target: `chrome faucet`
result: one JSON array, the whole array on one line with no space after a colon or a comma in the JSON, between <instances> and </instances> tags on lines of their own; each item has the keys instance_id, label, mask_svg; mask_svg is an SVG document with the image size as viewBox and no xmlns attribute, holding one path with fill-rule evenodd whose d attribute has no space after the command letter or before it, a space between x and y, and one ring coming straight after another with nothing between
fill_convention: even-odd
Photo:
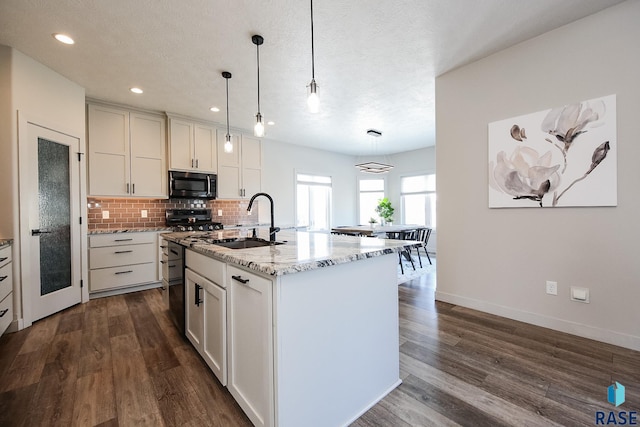
<instances>
[{"instance_id":1,"label":"chrome faucet","mask_svg":"<svg viewBox=\"0 0 640 427\"><path fill-rule=\"evenodd\" d=\"M270 222L271 222L269 230L269 238L270 242L276 242L276 234L281 228L274 226L274 205L272 197L269 194L262 192L253 195L250 200L248 205L247 212L250 212L254 201L258 196L265 196L270 202Z\"/></svg>"}]
</instances>

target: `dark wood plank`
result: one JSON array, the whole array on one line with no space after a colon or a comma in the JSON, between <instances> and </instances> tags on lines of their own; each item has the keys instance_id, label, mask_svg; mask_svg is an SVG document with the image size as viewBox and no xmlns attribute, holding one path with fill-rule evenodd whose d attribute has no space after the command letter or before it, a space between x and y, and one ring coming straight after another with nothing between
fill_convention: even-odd
<instances>
[{"instance_id":1,"label":"dark wood plank","mask_svg":"<svg viewBox=\"0 0 640 427\"><path fill-rule=\"evenodd\" d=\"M82 333L82 339L78 365L78 377L111 370L111 357L108 310L108 303L106 297L91 301L88 305L84 313L84 327Z\"/></svg>"},{"instance_id":2,"label":"dark wood plank","mask_svg":"<svg viewBox=\"0 0 640 427\"><path fill-rule=\"evenodd\" d=\"M178 366L179 363L174 353L156 319L153 312L150 310L142 291L126 295L126 302L134 324L137 338L139 344L148 370L153 374L159 371L167 370Z\"/></svg>"},{"instance_id":3,"label":"dark wood plank","mask_svg":"<svg viewBox=\"0 0 640 427\"><path fill-rule=\"evenodd\" d=\"M464 425L472 425L478 427L486 426L491 427L507 426L510 425L484 412L479 410L466 402L450 394L445 390L434 386L412 375L411 375L399 386L399 391L429 407L457 423Z\"/></svg>"},{"instance_id":4,"label":"dark wood plank","mask_svg":"<svg viewBox=\"0 0 640 427\"><path fill-rule=\"evenodd\" d=\"M76 388L73 417L73 425L80 426L90 426L110 424L118 426L115 399L115 393L113 383L113 376L111 370L105 369L101 371L87 374L78 378Z\"/></svg>"},{"instance_id":5,"label":"dark wood plank","mask_svg":"<svg viewBox=\"0 0 640 427\"><path fill-rule=\"evenodd\" d=\"M30 411L32 407L32 401L38 387L38 383L34 383L27 386L13 389L0 393L0 426L12 426L19 427L29 425L28 420Z\"/></svg>"}]
</instances>

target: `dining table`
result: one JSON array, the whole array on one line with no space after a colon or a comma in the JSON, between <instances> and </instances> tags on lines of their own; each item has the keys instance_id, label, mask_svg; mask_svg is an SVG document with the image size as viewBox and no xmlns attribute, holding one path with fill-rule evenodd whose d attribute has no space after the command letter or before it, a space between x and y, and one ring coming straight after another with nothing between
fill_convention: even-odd
<instances>
[{"instance_id":1,"label":"dining table","mask_svg":"<svg viewBox=\"0 0 640 427\"><path fill-rule=\"evenodd\" d=\"M341 226L334 227L330 230L335 233L354 234L359 234L363 236L374 236L379 237L393 235L391 234L415 230L419 228L424 228L424 226L413 224L395 224L391 225L363 225Z\"/></svg>"}]
</instances>

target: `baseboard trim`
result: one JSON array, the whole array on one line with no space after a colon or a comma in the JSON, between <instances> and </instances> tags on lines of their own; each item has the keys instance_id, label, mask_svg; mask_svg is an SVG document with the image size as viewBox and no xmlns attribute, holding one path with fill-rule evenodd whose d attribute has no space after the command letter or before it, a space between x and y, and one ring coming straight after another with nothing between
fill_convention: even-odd
<instances>
[{"instance_id":1,"label":"baseboard trim","mask_svg":"<svg viewBox=\"0 0 640 427\"><path fill-rule=\"evenodd\" d=\"M436 291L435 296L436 300L461 306L519 321L598 341L634 350L640 351L640 336L631 335L595 327L566 320L542 315L536 313L519 310L509 307L503 306L480 300L465 297L458 295Z\"/></svg>"},{"instance_id":2,"label":"baseboard trim","mask_svg":"<svg viewBox=\"0 0 640 427\"><path fill-rule=\"evenodd\" d=\"M343 426L349 426L353 423L379 402L402 383L402 379L398 379L394 384L381 394L378 398L373 401L367 406L364 408L348 422Z\"/></svg>"}]
</instances>

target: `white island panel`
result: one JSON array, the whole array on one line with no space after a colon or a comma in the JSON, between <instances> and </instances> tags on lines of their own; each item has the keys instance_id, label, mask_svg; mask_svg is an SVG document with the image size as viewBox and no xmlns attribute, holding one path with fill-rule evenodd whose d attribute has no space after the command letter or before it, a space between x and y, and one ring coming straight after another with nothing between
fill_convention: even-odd
<instances>
[{"instance_id":1,"label":"white island panel","mask_svg":"<svg viewBox=\"0 0 640 427\"><path fill-rule=\"evenodd\" d=\"M399 339L398 294L396 271L397 255L396 253L279 277L274 295L276 395L276 426L339 426L348 425L400 384L399 373Z\"/></svg>"}]
</instances>

